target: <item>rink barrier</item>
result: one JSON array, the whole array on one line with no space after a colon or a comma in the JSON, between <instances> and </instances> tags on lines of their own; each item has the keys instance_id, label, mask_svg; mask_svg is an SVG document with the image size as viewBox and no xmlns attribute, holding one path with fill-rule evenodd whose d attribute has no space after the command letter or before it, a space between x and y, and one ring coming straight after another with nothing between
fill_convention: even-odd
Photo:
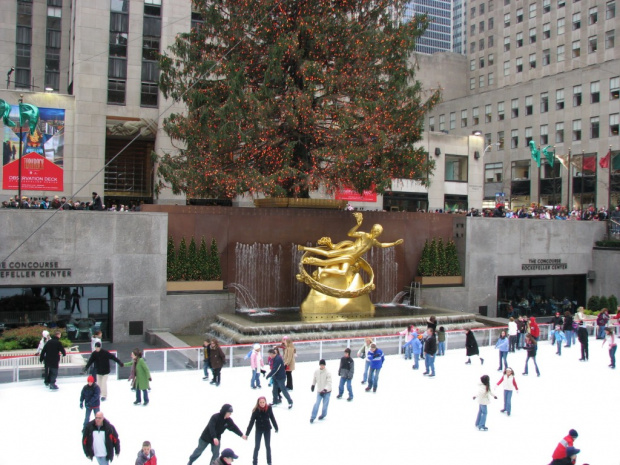
<instances>
[{"instance_id":1,"label":"rink barrier","mask_svg":"<svg viewBox=\"0 0 620 465\"><path fill-rule=\"evenodd\" d=\"M39 361L39 356L31 353L27 354L4 353L0 355L0 383L7 383L23 381L28 381L41 378L44 367L43 363ZM60 357L58 378L67 377L83 376L83 370L92 352L77 352L77 345L66 350L67 354ZM109 375L118 378L119 371L116 362ZM117 351L110 350L111 353L117 356Z\"/></svg>"},{"instance_id":2,"label":"rink barrier","mask_svg":"<svg viewBox=\"0 0 620 465\"><path fill-rule=\"evenodd\" d=\"M351 348L353 358L362 346L366 337L371 337L386 355L402 354L406 337L397 333L393 335L369 336L315 340L295 340L296 362L310 362L322 359L331 360L339 360L342 356L345 348ZM143 349L143 356L152 373L193 370L203 370L203 346L197 347L160 348ZM38 379L44 366L38 362L38 356L27 355L0 356L0 383L7 383ZM68 377L83 376L82 372L91 352L72 352L60 362L59 377ZM222 350L226 352L226 366L231 368L250 365L248 356L253 344L240 344L238 345L221 345ZM493 347L503 329L507 331L507 326L472 328L479 347ZM445 350L465 350L465 330L450 330L446 332ZM113 362L111 375L117 379L127 379L131 368L120 368ZM539 324L541 332L540 341L550 340L550 323ZM266 365L266 352L269 348L281 345L280 341L261 344L263 359ZM595 320L590 320L585 323L589 333L593 335L596 328ZM117 356L117 351L109 351Z\"/></svg>"}]
</instances>

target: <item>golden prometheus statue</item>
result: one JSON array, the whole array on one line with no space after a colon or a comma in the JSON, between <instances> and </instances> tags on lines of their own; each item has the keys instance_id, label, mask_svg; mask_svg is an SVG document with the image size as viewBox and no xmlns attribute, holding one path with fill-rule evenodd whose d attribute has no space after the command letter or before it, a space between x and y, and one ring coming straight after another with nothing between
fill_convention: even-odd
<instances>
[{"instance_id":1,"label":"golden prometheus statue","mask_svg":"<svg viewBox=\"0 0 620 465\"><path fill-rule=\"evenodd\" d=\"M354 215L357 224L346 234L355 240L346 240L333 245L330 237L323 237L317 243L317 247L308 247L299 245L298 249L305 252L301 259L299 266L300 273L295 277L309 286L311 290L301 306L301 312L304 317L311 315L342 315L353 314L361 316L371 315L374 311L374 306L371 302L368 294L375 289L374 280L374 273L369 263L361 257L373 247L387 248L402 244L404 240L400 239L392 243L381 243L376 239L383 232L383 227L378 224L373 225L370 232L357 231L363 221L363 215L356 211ZM306 265L319 267L311 275L306 269ZM368 275L367 282L363 280L360 274L361 269Z\"/></svg>"}]
</instances>

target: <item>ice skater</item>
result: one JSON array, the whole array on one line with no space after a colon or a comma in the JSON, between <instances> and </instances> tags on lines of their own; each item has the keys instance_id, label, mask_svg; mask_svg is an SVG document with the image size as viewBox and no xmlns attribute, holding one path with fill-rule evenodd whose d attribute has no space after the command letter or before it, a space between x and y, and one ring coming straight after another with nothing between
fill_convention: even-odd
<instances>
[{"instance_id":1,"label":"ice skater","mask_svg":"<svg viewBox=\"0 0 620 465\"><path fill-rule=\"evenodd\" d=\"M416 338L412 342L414 363L412 367L412 369L417 370L419 369L419 360L423 349L423 345L422 342L423 336L422 334L418 334Z\"/></svg>"},{"instance_id":2,"label":"ice skater","mask_svg":"<svg viewBox=\"0 0 620 465\"><path fill-rule=\"evenodd\" d=\"M497 398L492 391L490 385L490 379L488 375L483 375L480 379L480 383L478 387L478 394L472 397L474 400L478 399L479 409L475 425L479 431L489 431L486 426L487 408L491 401L491 398L497 399Z\"/></svg>"},{"instance_id":3,"label":"ice skater","mask_svg":"<svg viewBox=\"0 0 620 465\"><path fill-rule=\"evenodd\" d=\"M354 360L351 356L351 351L349 347L344 350L344 356L341 358L339 367L338 374L340 378L339 387L339 391L337 397L339 399L343 397L345 384L347 388L349 396L348 395L347 401L353 401L353 396L352 385L351 385L354 372Z\"/></svg>"},{"instance_id":4,"label":"ice skater","mask_svg":"<svg viewBox=\"0 0 620 465\"><path fill-rule=\"evenodd\" d=\"M101 391L98 385L96 384L93 376L89 375L87 379L87 384L82 389L80 399L80 409L86 407L85 418L83 424L83 430L90 420L90 415L93 411L95 415L100 411L100 397Z\"/></svg>"},{"instance_id":5,"label":"ice skater","mask_svg":"<svg viewBox=\"0 0 620 465\"><path fill-rule=\"evenodd\" d=\"M272 425L277 434L279 430L272 408L267 402L266 397L262 396L257 399L255 407L253 408L251 418L245 433L246 437L249 436L254 425L256 426L255 435L255 446L253 456L253 465L257 465L261 441L261 437L264 437L267 460L267 464L271 465L272 461L270 442Z\"/></svg>"},{"instance_id":6,"label":"ice skater","mask_svg":"<svg viewBox=\"0 0 620 465\"><path fill-rule=\"evenodd\" d=\"M209 363L212 370L213 378L210 384L215 384L213 385L219 386L221 381L221 370L224 365L226 358L224 353L220 347L218 341L214 339L211 342L210 346L209 359Z\"/></svg>"},{"instance_id":7,"label":"ice skater","mask_svg":"<svg viewBox=\"0 0 620 465\"><path fill-rule=\"evenodd\" d=\"M442 325L438 330L437 337L437 346L438 344L437 352L437 356L444 356L445 354L445 346L446 334L445 329Z\"/></svg>"},{"instance_id":8,"label":"ice skater","mask_svg":"<svg viewBox=\"0 0 620 465\"><path fill-rule=\"evenodd\" d=\"M536 360L537 346L537 342L535 338L531 334L527 334L525 340L525 348L527 352L527 356L525 365L525 369L522 375L528 375L528 367L530 359L532 359L536 370L537 376L540 376L540 372Z\"/></svg>"},{"instance_id":9,"label":"ice skater","mask_svg":"<svg viewBox=\"0 0 620 465\"><path fill-rule=\"evenodd\" d=\"M310 420L310 424L315 421L321 403L322 401L322 411L318 419L321 420L325 418L327 414L332 387L332 379L331 374L327 369L325 360L321 359L319 362L319 368L314 372L311 388L311 392L317 391L316 401L313 407Z\"/></svg>"},{"instance_id":10,"label":"ice skater","mask_svg":"<svg viewBox=\"0 0 620 465\"><path fill-rule=\"evenodd\" d=\"M367 355L367 358L370 363L370 371L368 379L368 385L365 389L366 392L368 392L372 389L374 393L377 391L379 375L385 360L384 354L381 349L377 348L376 344L372 343L370 349Z\"/></svg>"},{"instance_id":11,"label":"ice skater","mask_svg":"<svg viewBox=\"0 0 620 465\"><path fill-rule=\"evenodd\" d=\"M605 336L603 340L602 347L604 347L605 343L609 340L609 349L610 363L609 367L615 370L615 354L617 349L617 345L615 341L615 337L613 328L605 328Z\"/></svg>"},{"instance_id":12,"label":"ice skater","mask_svg":"<svg viewBox=\"0 0 620 465\"><path fill-rule=\"evenodd\" d=\"M427 336L424 344L425 366L426 371L422 375L429 375L429 377L435 377L435 355L437 351L437 344L436 339L433 328L429 327L427 330L426 335Z\"/></svg>"},{"instance_id":13,"label":"ice skater","mask_svg":"<svg viewBox=\"0 0 620 465\"><path fill-rule=\"evenodd\" d=\"M514 390L518 391L518 387L514 375L514 371L510 368L506 368L501 379L497 383L498 386L503 385L504 391L504 407L500 412L505 413L509 416L511 415L511 402L513 391Z\"/></svg>"},{"instance_id":14,"label":"ice skater","mask_svg":"<svg viewBox=\"0 0 620 465\"><path fill-rule=\"evenodd\" d=\"M366 358L367 354L370 350L371 345L373 342L371 338L367 337L364 341L364 345L359 349L357 353L358 357L362 359L366 359L364 369L362 382L360 383L364 384L367 382L369 371L370 373L370 361Z\"/></svg>"},{"instance_id":15,"label":"ice skater","mask_svg":"<svg viewBox=\"0 0 620 465\"><path fill-rule=\"evenodd\" d=\"M261 371L264 372L263 368L264 364L263 359L260 352L262 347L257 343L253 345L253 349L250 358L252 372L251 385L251 389L261 388L260 377Z\"/></svg>"},{"instance_id":16,"label":"ice skater","mask_svg":"<svg viewBox=\"0 0 620 465\"><path fill-rule=\"evenodd\" d=\"M414 325L408 325L404 330L399 332L399 336L400 335L405 337L405 344L403 345L404 353L404 357L406 361L412 358L412 343L413 339L418 336L416 335L414 329L415 329Z\"/></svg>"},{"instance_id":17,"label":"ice skater","mask_svg":"<svg viewBox=\"0 0 620 465\"><path fill-rule=\"evenodd\" d=\"M269 352L271 354L272 364L272 370L266 375L266 379L273 378L273 390L272 388L273 401L272 405L276 405L281 403L280 396L280 392L287 400L289 409L291 409L293 405L293 401L285 385L286 379L285 365L282 358L278 353L276 349L270 349Z\"/></svg>"},{"instance_id":18,"label":"ice skater","mask_svg":"<svg viewBox=\"0 0 620 465\"><path fill-rule=\"evenodd\" d=\"M571 429L568 434L559 442L554 451L552 455L553 463L563 463L555 461L564 459L568 457L569 448L573 448L575 439L577 439L578 435L577 431L575 429Z\"/></svg>"},{"instance_id":19,"label":"ice skater","mask_svg":"<svg viewBox=\"0 0 620 465\"><path fill-rule=\"evenodd\" d=\"M211 368L209 360L210 350L210 340L206 338L203 342L203 347L202 345L203 353L203 378L201 378L205 381L209 379L209 371Z\"/></svg>"},{"instance_id":20,"label":"ice skater","mask_svg":"<svg viewBox=\"0 0 620 465\"><path fill-rule=\"evenodd\" d=\"M151 443L148 441L143 441L142 449L138 452L136 460L135 465L157 465L157 459L155 451L151 446Z\"/></svg>"},{"instance_id":21,"label":"ice skater","mask_svg":"<svg viewBox=\"0 0 620 465\"><path fill-rule=\"evenodd\" d=\"M145 407L149 404L149 398L148 391L150 388L150 384L151 378L149 369L145 361L142 356L142 351L137 348L131 352L132 361L125 364L124 366L131 366L133 365L135 373L135 379L134 379L136 395L136 400L134 401L134 405L140 405L142 402L141 392L143 394Z\"/></svg>"},{"instance_id":22,"label":"ice skater","mask_svg":"<svg viewBox=\"0 0 620 465\"><path fill-rule=\"evenodd\" d=\"M509 340L505 330L502 330L498 339L494 347L499 350L499 366L498 371L502 371L503 369L507 368L507 357L509 350Z\"/></svg>"},{"instance_id":23,"label":"ice skater","mask_svg":"<svg viewBox=\"0 0 620 465\"><path fill-rule=\"evenodd\" d=\"M467 359L466 364L471 364L471 357L476 356L480 359L481 366L484 362L484 359L480 357L479 352L479 348L474 334L471 329L466 329L466 340L465 342Z\"/></svg>"},{"instance_id":24,"label":"ice skater","mask_svg":"<svg viewBox=\"0 0 620 465\"><path fill-rule=\"evenodd\" d=\"M567 338L560 325L556 325L554 333L554 338L556 346L556 355L557 355L561 356L562 346L565 341L567 341Z\"/></svg>"},{"instance_id":25,"label":"ice skater","mask_svg":"<svg viewBox=\"0 0 620 465\"><path fill-rule=\"evenodd\" d=\"M580 361L587 361L589 358L589 336L587 328L585 326L583 321L579 321L579 326L577 332L577 336L581 346L581 356Z\"/></svg>"}]
</instances>

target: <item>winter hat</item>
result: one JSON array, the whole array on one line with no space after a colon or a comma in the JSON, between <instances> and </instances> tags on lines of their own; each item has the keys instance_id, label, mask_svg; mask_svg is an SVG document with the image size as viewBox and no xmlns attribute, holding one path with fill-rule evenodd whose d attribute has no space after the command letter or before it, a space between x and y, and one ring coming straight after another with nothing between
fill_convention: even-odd
<instances>
[{"instance_id":1,"label":"winter hat","mask_svg":"<svg viewBox=\"0 0 620 465\"><path fill-rule=\"evenodd\" d=\"M49 332L47 330L43 330L45 331L42 331L42 336L45 338L49 338Z\"/></svg>"},{"instance_id":2,"label":"winter hat","mask_svg":"<svg viewBox=\"0 0 620 465\"><path fill-rule=\"evenodd\" d=\"M95 345L95 347L99 347L100 349L101 345L102 347L101 342L96 342Z\"/></svg>"},{"instance_id":3,"label":"winter hat","mask_svg":"<svg viewBox=\"0 0 620 465\"><path fill-rule=\"evenodd\" d=\"M569 431L569 435L574 438L577 438L578 436L578 434L576 430L575 429L572 429Z\"/></svg>"},{"instance_id":4,"label":"winter hat","mask_svg":"<svg viewBox=\"0 0 620 465\"><path fill-rule=\"evenodd\" d=\"M324 365L324 366L326 365L326 361L323 359L322 358L319 362L319 365Z\"/></svg>"},{"instance_id":5,"label":"winter hat","mask_svg":"<svg viewBox=\"0 0 620 465\"><path fill-rule=\"evenodd\" d=\"M259 350L261 346L260 345L259 343L255 343L253 346L254 351L255 350Z\"/></svg>"},{"instance_id":6,"label":"winter hat","mask_svg":"<svg viewBox=\"0 0 620 465\"><path fill-rule=\"evenodd\" d=\"M223 409L224 411L224 413L233 413L233 409L232 405L228 404L225 404Z\"/></svg>"},{"instance_id":7,"label":"winter hat","mask_svg":"<svg viewBox=\"0 0 620 465\"><path fill-rule=\"evenodd\" d=\"M566 448L566 451L567 457L571 457L579 453L580 453L580 449L577 449L571 446L570 446Z\"/></svg>"},{"instance_id":8,"label":"winter hat","mask_svg":"<svg viewBox=\"0 0 620 465\"><path fill-rule=\"evenodd\" d=\"M221 453L221 457L225 458L238 459L238 457L234 452L232 449L228 448Z\"/></svg>"},{"instance_id":9,"label":"winter hat","mask_svg":"<svg viewBox=\"0 0 620 465\"><path fill-rule=\"evenodd\" d=\"M90 382L94 383L95 382L95 378L91 375L89 375L87 379L87 382L92 383Z\"/></svg>"}]
</instances>

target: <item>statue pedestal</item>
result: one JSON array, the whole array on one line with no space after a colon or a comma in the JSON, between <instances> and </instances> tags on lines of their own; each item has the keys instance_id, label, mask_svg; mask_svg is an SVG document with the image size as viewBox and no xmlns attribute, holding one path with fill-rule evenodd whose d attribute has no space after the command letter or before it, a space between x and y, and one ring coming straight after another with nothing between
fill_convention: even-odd
<instances>
[{"instance_id":1,"label":"statue pedestal","mask_svg":"<svg viewBox=\"0 0 620 465\"><path fill-rule=\"evenodd\" d=\"M312 288L300 308L302 318L306 318L315 320L324 317L328 319L339 316L367 317L374 315L374 306L371 301L368 294L364 294L358 297L350 298L341 298L326 295ZM327 286L344 291L354 291L363 287L364 283L358 272L348 285L346 276L328 275L320 278L318 282Z\"/></svg>"}]
</instances>

